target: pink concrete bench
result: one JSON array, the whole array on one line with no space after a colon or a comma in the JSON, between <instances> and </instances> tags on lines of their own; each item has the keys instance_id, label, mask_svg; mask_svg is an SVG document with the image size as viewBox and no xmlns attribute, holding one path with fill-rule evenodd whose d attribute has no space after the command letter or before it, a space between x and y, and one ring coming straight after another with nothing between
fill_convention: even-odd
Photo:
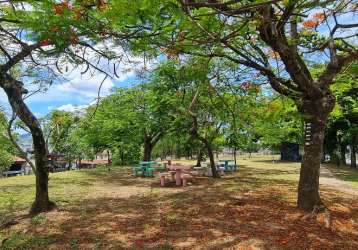
<instances>
[{"instance_id":1,"label":"pink concrete bench","mask_svg":"<svg viewBox=\"0 0 358 250\"><path fill-rule=\"evenodd\" d=\"M176 172L174 171L169 171L171 172L161 173L159 174L160 180L160 184L163 188L165 186L166 182L166 181L170 179L170 181L176 181L176 182L178 186L178 180L176 180L174 176L175 176ZM192 182L193 182L195 178L192 174L186 173L181 173L180 179L180 183L182 186L186 186L189 181Z\"/></svg>"},{"instance_id":2,"label":"pink concrete bench","mask_svg":"<svg viewBox=\"0 0 358 250\"><path fill-rule=\"evenodd\" d=\"M181 176L182 181L182 185L185 186L187 185L188 181L189 181L193 182L194 178L194 176L190 174L183 173Z\"/></svg>"},{"instance_id":3,"label":"pink concrete bench","mask_svg":"<svg viewBox=\"0 0 358 250\"><path fill-rule=\"evenodd\" d=\"M176 172L174 171L168 171L170 172L163 173L159 173L160 180L160 184L162 187L165 186L166 180L169 179L171 180L169 181L174 181L175 177L174 179L174 176Z\"/></svg>"}]
</instances>

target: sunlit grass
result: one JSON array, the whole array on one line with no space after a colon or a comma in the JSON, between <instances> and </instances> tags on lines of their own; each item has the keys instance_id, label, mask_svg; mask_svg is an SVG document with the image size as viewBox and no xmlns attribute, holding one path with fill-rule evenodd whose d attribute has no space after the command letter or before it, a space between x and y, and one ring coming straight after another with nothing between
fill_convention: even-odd
<instances>
[{"instance_id":1,"label":"sunlit grass","mask_svg":"<svg viewBox=\"0 0 358 250\"><path fill-rule=\"evenodd\" d=\"M98 167L100 168L77 171L71 171L56 173L50 173L49 178L49 195L54 202L59 203L68 203L85 198L85 196L89 191L90 186L94 185L94 181L97 179L96 175L107 172L107 168L103 167ZM14 205L18 211L29 208L35 197L35 178L34 174L29 176L19 176L0 179L0 212L6 211L10 206Z\"/></svg>"},{"instance_id":2,"label":"sunlit grass","mask_svg":"<svg viewBox=\"0 0 358 250\"><path fill-rule=\"evenodd\" d=\"M358 187L358 168L354 169L347 166L342 166L338 167L335 165L329 164L324 165L338 178L345 181L351 185L355 187Z\"/></svg>"}]
</instances>

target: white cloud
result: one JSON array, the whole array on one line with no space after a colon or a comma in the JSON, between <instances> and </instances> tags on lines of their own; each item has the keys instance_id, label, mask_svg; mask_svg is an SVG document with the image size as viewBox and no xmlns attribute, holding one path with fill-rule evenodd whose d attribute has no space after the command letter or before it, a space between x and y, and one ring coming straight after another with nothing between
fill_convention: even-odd
<instances>
[{"instance_id":1,"label":"white cloud","mask_svg":"<svg viewBox=\"0 0 358 250\"><path fill-rule=\"evenodd\" d=\"M62 83L55 84L49 88L46 92L37 94L30 97L28 100L29 103L47 103L51 106L51 102L58 102L81 103L86 103L97 97L100 86L104 78L104 74L99 74L91 76L81 76L80 70L76 70L66 77L68 80ZM103 82L100 93L100 96L105 96L109 94L114 85L113 81L108 78Z\"/></svg>"},{"instance_id":2,"label":"white cloud","mask_svg":"<svg viewBox=\"0 0 358 250\"><path fill-rule=\"evenodd\" d=\"M64 93L68 93L82 95L82 96L92 98L97 97L100 86L102 81L103 81L104 77L103 75L95 75L89 78L84 78L80 76L76 76L69 81L66 82L62 84L56 86L56 90ZM104 80L104 81L101 88L101 96L106 95L107 95L114 86L113 81L108 78Z\"/></svg>"},{"instance_id":3,"label":"white cloud","mask_svg":"<svg viewBox=\"0 0 358 250\"><path fill-rule=\"evenodd\" d=\"M69 112L76 112L81 111L87 108L89 106L87 105L76 105L78 106L71 104L66 104L56 108L56 110L59 110Z\"/></svg>"}]
</instances>

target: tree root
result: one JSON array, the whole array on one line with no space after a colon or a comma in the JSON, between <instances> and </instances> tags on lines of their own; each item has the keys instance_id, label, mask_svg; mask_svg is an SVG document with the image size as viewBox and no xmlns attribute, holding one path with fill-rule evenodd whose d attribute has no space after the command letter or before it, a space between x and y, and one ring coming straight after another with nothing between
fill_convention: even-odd
<instances>
[{"instance_id":1,"label":"tree root","mask_svg":"<svg viewBox=\"0 0 358 250\"><path fill-rule=\"evenodd\" d=\"M20 221L26 218L27 218L31 217L27 214L23 215L15 216L12 216L10 219L10 217L5 221L0 224L0 230L5 229L12 226L17 224L21 222Z\"/></svg>"},{"instance_id":2,"label":"tree root","mask_svg":"<svg viewBox=\"0 0 358 250\"><path fill-rule=\"evenodd\" d=\"M31 210L30 208L29 214L32 216L35 216L43 212L48 212L57 208L57 207L56 203L52 202L53 201L48 201L47 204L43 205L44 204L39 205L36 201L32 204Z\"/></svg>"},{"instance_id":3,"label":"tree root","mask_svg":"<svg viewBox=\"0 0 358 250\"><path fill-rule=\"evenodd\" d=\"M315 205L312 211L301 218L303 220L315 220L319 222L320 220L324 223L324 227L328 229L331 227L331 215L329 210L325 205L321 204L322 205ZM317 218L320 217L321 219Z\"/></svg>"},{"instance_id":4,"label":"tree root","mask_svg":"<svg viewBox=\"0 0 358 250\"><path fill-rule=\"evenodd\" d=\"M0 230L5 229L14 225L18 224L20 222L15 219L10 219L12 220L9 220L0 224Z\"/></svg>"}]
</instances>

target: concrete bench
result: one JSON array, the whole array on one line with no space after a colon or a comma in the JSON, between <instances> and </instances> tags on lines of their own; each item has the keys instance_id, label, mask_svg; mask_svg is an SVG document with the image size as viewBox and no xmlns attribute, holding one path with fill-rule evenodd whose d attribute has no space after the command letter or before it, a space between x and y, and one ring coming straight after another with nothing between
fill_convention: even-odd
<instances>
[{"instance_id":1,"label":"concrete bench","mask_svg":"<svg viewBox=\"0 0 358 250\"><path fill-rule=\"evenodd\" d=\"M193 175L184 173L184 174L181 175L182 183L183 186L186 186L188 182L189 181L193 182L194 178L194 177Z\"/></svg>"},{"instance_id":2,"label":"concrete bench","mask_svg":"<svg viewBox=\"0 0 358 250\"><path fill-rule=\"evenodd\" d=\"M166 180L167 179L171 178L170 179L171 181L175 181L174 180L175 171L170 171L172 172L163 173L159 173L160 180L160 184L163 188L165 186Z\"/></svg>"},{"instance_id":3,"label":"concrete bench","mask_svg":"<svg viewBox=\"0 0 358 250\"><path fill-rule=\"evenodd\" d=\"M24 171L22 170L18 171L7 171L3 172L3 175L6 177L8 177L8 175L23 175L24 173Z\"/></svg>"},{"instance_id":4,"label":"concrete bench","mask_svg":"<svg viewBox=\"0 0 358 250\"><path fill-rule=\"evenodd\" d=\"M159 173L160 181L161 188L162 187L164 187L166 183L167 180L174 181L175 181L175 177L174 177L176 173L175 171L171 171L169 172L163 173ZM191 173L182 173L180 177L181 179L182 186L186 186L189 181L193 182L195 178ZM194 172L193 174L195 174Z\"/></svg>"}]
</instances>

